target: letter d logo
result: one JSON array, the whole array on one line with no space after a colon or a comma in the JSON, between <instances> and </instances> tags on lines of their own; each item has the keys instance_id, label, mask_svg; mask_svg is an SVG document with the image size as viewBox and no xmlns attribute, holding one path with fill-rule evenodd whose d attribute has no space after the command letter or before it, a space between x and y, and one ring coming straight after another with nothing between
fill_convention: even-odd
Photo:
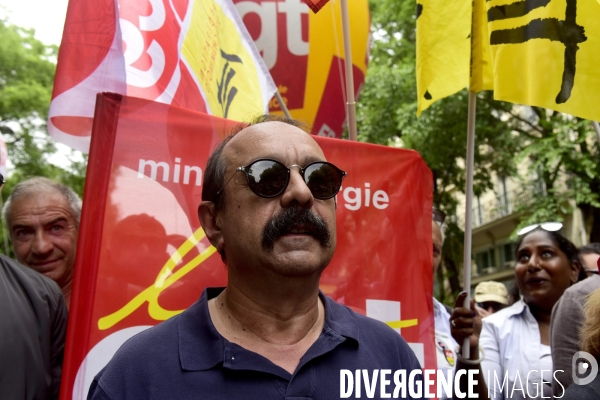
<instances>
[{"instance_id":1,"label":"letter d logo","mask_svg":"<svg viewBox=\"0 0 600 400\"><path fill-rule=\"evenodd\" d=\"M598 364L596 360L592 355L588 353L583 351L579 351L573 355L572 362L572 376L574 383L580 385L584 385L588 384L593 381L596 377L598 373ZM580 378L580 376L585 375L589 369L590 373L586 377ZM581 360L584 359L585 361Z\"/></svg>"}]
</instances>

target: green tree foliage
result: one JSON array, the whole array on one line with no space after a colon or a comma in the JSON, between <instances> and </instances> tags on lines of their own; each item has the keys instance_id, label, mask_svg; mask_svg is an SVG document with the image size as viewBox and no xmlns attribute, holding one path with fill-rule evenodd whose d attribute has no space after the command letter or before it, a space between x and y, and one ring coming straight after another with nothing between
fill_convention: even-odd
<instances>
[{"instance_id":1,"label":"green tree foliage","mask_svg":"<svg viewBox=\"0 0 600 400\"><path fill-rule=\"evenodd\" d=\"M520 226L524 226L542 221L562 220L562 216L572 212L574 207L579 207L583 214L590 242L600 242L600 150L598 144L598 138L590 122L565 114L536 107L526 107L525 112L517 113L513 110L509 122L513 130L519 133L525 143L516 160L529 159L529 177L525 178L522 187L523 192L531 191L531 177L536 177L541 187L533 190L543 195L534 197L519 209L527 214Z\"/></svg>"},{"instance_id":2,"label":"green tree foliage","mask_svg":"<svg viewBox=\"0 0 600 400\"><path fill-rule=\"evenodd\" d=\"M63 183L71 187L82 196L85 175L86 157L69 152L63 157L65 166L61 167L50 162L50 158L58 152L56 142L47 134L46 123L56 65L57 46L52 45L48 46L34 38L34 31L12 25L5 20L0 19L0 130L7 145L9 160L13 167L8 168L6 182L1 193L4 201L18 182L33 176L44 176Z\"/></svg>"},{"instance_id":3,"label":"green tree foliage","mask_svg":"<svg viewBox=\"0 0 600 400\"><path fill-rule=\"evenodd\" d=\"M476 136L474 182L474 194L478 195L493 188L493 174L506 177L517 177L517 165L526 159L529 171L522 179L521 191L528 202L521 202L519 211L523 214L521 225L550 220L560 220L571 211L574 203L583 211L591 241L600 241L600 154L597 139L590 123L564 114L534 107L519 106L494 100L491 92L477 94ZM434 204L451 215L456 212L456 194L465 190L465 169L467 118L467 94L466 90L435 103L416 118L416 31L415 2L411 0L371 0L373 46L368 72L358 105L359 140L416 149L434 173ZM451 218L445 242L443 267L455 294L460 289L457 276L461 268L463 233Z\"/></svg>"},{"instance_id":4,"label":"green tree foliage","mask_svg":"<svg viewBox=\"0 0 600 400\"><path fill-rule=\"evenodd\" d=\"M457 205L456 192L464 193L466 176L465 168L467 121L467 94L466 90L434 104L417 119L416 79L415 70L416 57L415 50L415 3L411 1L372 0L371 5L374 37L372 55L366 80L358 106L359 140L391 145L401 145L418 151L432 171L434 178L434 204L450 214L454 214ZM500 117L511 105L494 101L489 93L478 94L477 122L477 143L475 154L474 187L475 195L493 188L491 176L492 171L509 176L515 173L513 157L519 146L518 135L514 135L508 125ZM454 251L462 246L463 235L455 220L450 220L444 251L444 267L454 292L459 290L458 274L462 263L462 252Z\"/></svg>"}]
</instances>

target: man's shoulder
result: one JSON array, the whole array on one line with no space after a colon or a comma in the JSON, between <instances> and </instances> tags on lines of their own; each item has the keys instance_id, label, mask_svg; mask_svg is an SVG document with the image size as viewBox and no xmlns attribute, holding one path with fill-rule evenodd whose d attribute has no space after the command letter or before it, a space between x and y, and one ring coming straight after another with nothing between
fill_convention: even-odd
<instances>
[{"instance_id":1,"label":"man's shoulder","mask_svg":"<svg viewBox=\"0 0 600 400\"><path fill-rule=\"evenodd\" d=\"M5 276L5 281L18 283L23 289L29 297L35 296L44 299L48 299L54 304L58 303L62 295L60 288L53 280L29 268L10 258L0 254L0 268Z\"/></svg>"},{"instance_id":2,"label":"man's shoulder","mask_svg":"<svg viewBox=\"0 0 600 400\"><path fill-rule=\"evenodd\" d=\"M166 368L180 364L180 346L189 344L191 337L205 335L207 321L201 321L203 315L199 313L205 304L201 298L180 314L138 333L126 340L117 351L105 369L118 373L123 370L127 370L133 361L142 367L146 373L152 374L155 368ZM199 343L194 340L194 344Z\"/></svg>"},{"instance_id":3,"label":"man's shoulder","mask_svg":"<svg viewBox=\"0 0 600 400\"><path fill-rule=\"evenodd\" d=\"M395 331L386 324L380 321L370 317L368 317L355 311L347 306L339 303L332 299L327 297L327 299L329 306L333 312L332 319L334 322L342 324L348 329L350 325L354 324L359 330L358 334L369 333L373 332L378 335L382 334L384 336L389 335L394 338Z\"/></svg>"},{"instance_id":4,"label":"man's shoulder","mask_svg":"<svg viewBox=\"0 0 600 400\"><path fill-rule=\"evenodd\" d=\"M552 312L552 327L558 326L555 322L555 316L566 316L571 315L575 319L580 319L583 311L583 306L589 294L600 287L600 276L594 275L569 287L562 295L554 306ZM580 324L576 325L580 327L583 322L581 319ZM563 328L572 328L570 327L564 326Z\"/></svg>"},{"instance_id":5,"label":"man's shoulder","mask_svg":"<svg viewBox=\"0 0 600 400\"><path fill-rule=\"evenodd\" d=\"M570 297L576 297L585 296L591 293L596 289L600 287L600 275L593 275L581 281L576 283L565 290L563 297L567 298Z\"/></svg>"},{"instance_id":6,"label":"man's shoulder","mask_svg":"<svg viewBox=\"0 0 600 400\"><path fill-rule=\"evenodd\" d=\"M106 383L108 387L120 387L126 382L131 386L145 386L155 378L160 377L161 371L177 368L179 371L178 330L178 320L181 316L175 316L170 319L136 334L124 342L104 368L96 377L94 381Z\"/></svg>"},{"instance_id":7,"label":"man's shoulder","mask_svg":"<svg viewBox=\"0 0 600 400\"><path fill-rule=\"evenodd\" d=\"M157 325L144 330L136 334L123 343L111 360L111 364L118 364L122 362L142 362L145 360L155 360L160 359L164 362L168 358L178 354L178 331L180 315L171 318Z\"/></svg>"},{"instance_id":8,"label":"man's shoulder","mask_svg":"<svg viewBox=\"0 0 600 400\"><path fill-rule=\"evenodd\" d=\"M414 354L402 336L395 330L385 323L370 317L361 314L344 305L338 303L329 298L330 306L333 311L333 320L344 325L344 329L338 331L356 340L360 346L373 348L373 350L380 349L385 353L390 354L395 350L398 355Z\"/></svg>"}]
</instances>

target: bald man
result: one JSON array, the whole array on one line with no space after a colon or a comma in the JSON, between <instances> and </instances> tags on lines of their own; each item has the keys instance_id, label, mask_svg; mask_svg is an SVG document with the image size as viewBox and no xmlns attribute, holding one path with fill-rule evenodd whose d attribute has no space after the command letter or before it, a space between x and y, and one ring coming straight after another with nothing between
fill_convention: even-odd
<instances>
[{"instance_id":1,"label":"bald man","mask_svg":"<svg viewBox=\"0 0 600 400\"><path fill-rule=\"evenodd\" d=\"M220 255L228 272L227 288L207 288L198 302L179 315L141 333L125 343L106 367L95 379L88 398L102 400L166 398L239 399L334 399L355 386L348 381L356 370L406 370L407 375L421 368L415 355L401 336L385 324L357 314L319 292L319 278L333 256L336 245L336 196L346 172L327 162L320 147L297 121L275 116L264 116L239 129L220 144L208 160L199 211L199 218L207 237ZM378 396L384 390L379 382L374 387ZM342 370L351 371L350 378Z\"/></svg>"}]
</instances>

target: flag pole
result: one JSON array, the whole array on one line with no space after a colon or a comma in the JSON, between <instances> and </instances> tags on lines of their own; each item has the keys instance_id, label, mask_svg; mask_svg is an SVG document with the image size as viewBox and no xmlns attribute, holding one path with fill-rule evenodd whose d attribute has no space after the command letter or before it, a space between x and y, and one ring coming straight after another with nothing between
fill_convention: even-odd
<instances>
[{"instance_id":1,"label":"flag pole","mask_svg":"<svg viewBox=\"0 0 600 400\"><path fill-rule=\"evenodd\" d=\"M284 114L288 119L292 119L292 118L287 107L282 98L278 90L278 88L275 93L275 96L278 102L280 107Z\"/></svg>"},{"instance_id":2,"label":"flag pole","mask_svg":"<svg viewBox=\"0 0 600 400\"><path fill-rule=\"evenodd\" d=\"M467 294L464 303L464 307L470 308L471 265L472 226L472 211L473 189L474 154L475 136L476 93L472 91L468 91L468 118L466 168L466 184L465 195L466 193L465 216L464 245L463 274L463 289ZM462 356L468 359L470 356L469 338L465 338L462 347Z\"/></svg>"},{"instance_id":3,"label":"flag pole","mask_svg":"<svg viewBox=\"0 0 600 400\"><path fill-rule=\"evenodd\" d=\"M345 65L346 91L347 103L346 101L347 115L347 120L350 140L357 141L356 113L356 107L354 94L353 71L349 21L347 0L340 0L343 32L344 57Z\"/></svg>"}]
</instances>

